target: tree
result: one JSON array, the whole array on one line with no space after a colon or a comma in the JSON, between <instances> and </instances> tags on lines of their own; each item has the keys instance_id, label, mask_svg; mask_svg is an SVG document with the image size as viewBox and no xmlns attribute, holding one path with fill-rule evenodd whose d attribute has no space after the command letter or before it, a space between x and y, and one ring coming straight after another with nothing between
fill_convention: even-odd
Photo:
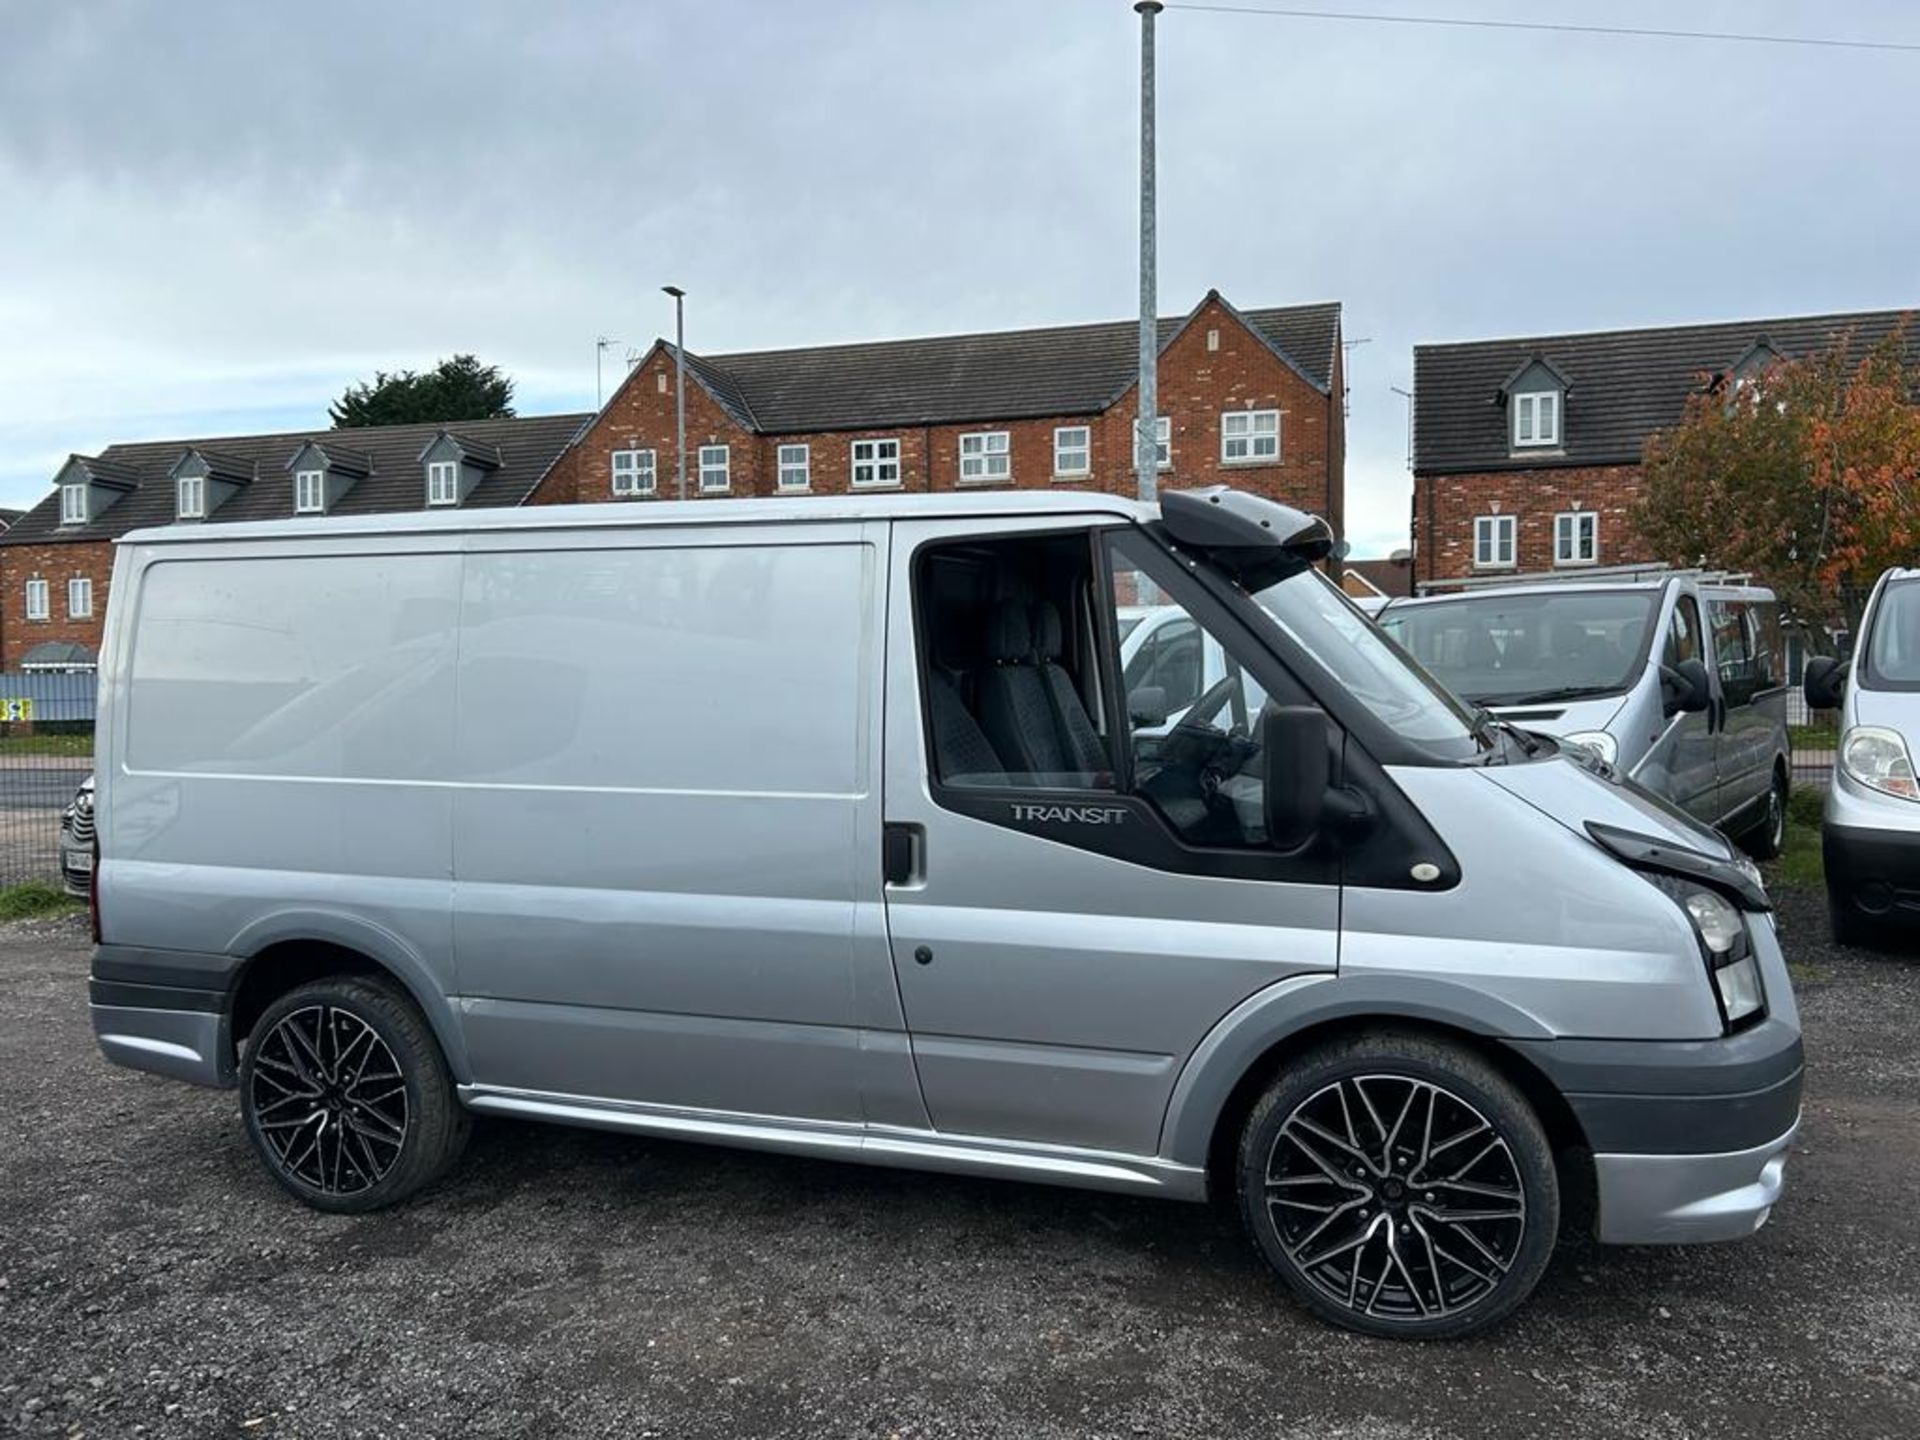
<instances>
[{"instance_id":1,"label":"tree","mask_svg":"<svg viewBox=\"0 0 1920 1440\"><path fill-rule=\"evenodd\" d=\"M1660 559L1751 572L1774 589L1790 612L1810 622L1856 623L1869 586L1886 566L1910 562L1920 542L1920 381L1908 360L1903 326L1863 354L1853 354L1849 336L1803 359L1778 362L1754 377L1696 391L1676 425L1651 437L1646 450L1646 484L1631 521Z\"/></svg>"},{"instance_id":2,"label":"tree","mask_svg":"<svg viewBox=\"0 0 1920 1440\"><path fill-rule=\"evenodd\" d=\"M494 366L482 365L472 354L457 354L424 373L408 370L392 373L377 371L372 380L351 385L328 410L333 426L343 428L513 417L513 382Z\"/></svg>"}]
</instances>

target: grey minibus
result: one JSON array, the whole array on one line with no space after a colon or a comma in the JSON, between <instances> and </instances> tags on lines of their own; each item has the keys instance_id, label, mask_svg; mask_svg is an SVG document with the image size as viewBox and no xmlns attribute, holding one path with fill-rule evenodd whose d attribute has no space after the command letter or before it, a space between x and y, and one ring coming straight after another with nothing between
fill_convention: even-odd
<instances>
[{"instance_id":1,"label":"grey minibus","mask_svg":"<svg viewBox=\"0 0 1920 1440\"><path fill-rule=\"evenodd\" d=\"M1764 859L1777 855L1784 839L1790 766L1784 650L1775 596L1763 587L1684 572L1653 571L1607 578L1559 573L1388 602L1378 622L1429 671L1458 695L1508 721L1580 745L1702 822L1736 836L1749 853Z\"/></svg>"},{"instance_id":2,"label":"grey minibus","mask_svg":"<svg viewBox=\"0 0 1920 1440\"><path fill-rule=\"evenodd\" d=\"M1157 506L1078 492L636 504L179 527L133 533L118 547L100 678L92 1015L99 1046L114 1062L237 1092L246 1133L271 1177L306 1204L365 1212L419 1191L453 1163L475 1112L825 1157L1193 1200L1233 1195L1258 1250L1305 1306L1340 1325L1388 1336L1458 1336L1508 1315L1540 1280L1565 1214L1586 1215L1603 1243L1714 1242L1755 1231L1778 1199L1799 1110L1803 1058L1795 1003L1758 872L1718 835L1591 758L1463 707L1366 619L1317 568L1334 543L1325 523L1244 492L1168 493ZM1119 683L1122 618L1165 605L1184 609L1225 663L1175 723Z\"/></svg>"}]
</instances>

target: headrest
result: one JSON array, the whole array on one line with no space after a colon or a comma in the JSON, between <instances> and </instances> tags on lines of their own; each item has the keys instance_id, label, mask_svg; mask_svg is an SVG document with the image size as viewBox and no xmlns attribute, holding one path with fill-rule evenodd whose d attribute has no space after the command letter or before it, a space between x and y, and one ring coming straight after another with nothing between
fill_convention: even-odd
<instances>
[{"instance_id":1,"label":"headrest","mask_svg":"<svg viewBox=\"0 0 1920 1440\"><path fill-rule=\"evenodd\" d=\"M1009 598L996 604L989 616L986 641L987 657L990 662L999 664L1024 662L1030 658L1032 648L1031 633L1026 604Z\"/></svg>"},{"instance_id":2,"label":"headrest","mask_svg":"<svg viewBox=\"0 0 1920 1440\"><path fill-rule=\"evenodd\" d=\"M1063 633L1061 617L1058 608L1050 602L1042 601L1032 607L1030 620L1032 647L1037 657L1044 661L1059 660L1063 653Z\"/></svg>"}]
</instances>

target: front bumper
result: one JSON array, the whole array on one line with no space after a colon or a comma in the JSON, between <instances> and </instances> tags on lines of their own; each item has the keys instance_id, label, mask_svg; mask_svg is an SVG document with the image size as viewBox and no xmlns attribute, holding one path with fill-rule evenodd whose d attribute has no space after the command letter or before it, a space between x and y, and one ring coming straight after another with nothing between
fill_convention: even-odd
<instances>
[{"instance_id":1,"label":"front bumper","mask_svg":"<svg viewBox=\"0 0 1920 1440\"><path fill-rule=\"evenodd\" d=\"M1878 922L1898 922L1920 927L1920 829L1902 830L1849 826L1828 821L1822 828L1823 861L1830 898L1834 901Z\"/></svg>"},{"instance_id":2,"label":"front bumper","mask_svg":"<svg viewBox=\"0 0 1920 1440\"><path fill-rule=\"evenodd\" d=\"M1596 1239L1608 1244L1683 1244L1732 1240L1750 1235L1764 1224L1783 1191L1787 1158L1798 1128L1798 1118L1784 1134L1750 1149L1710 1154L1596 1154L1594 1160L1599 1200Z\"/></svg>"},{"instance_id":3,"label":"front bumper","mask_svg":"<svg viewBox=\"0 0 1920 1440\"><path fill-rule=\"evenodd\" d=\"M1596 1237L1607 1244L1693 1243L1740 1238L1761 1227L1782 1192L1786 1159L1799 1122L1804 1075L1803 1048L1796 1018L1778 1013L1741 1032L1713 1040L1670 1042L1579 1040L1508 1042L1542 1069L1567 1101L1592 1150L1597 1184Z\"/></svg>"}]
</instances>

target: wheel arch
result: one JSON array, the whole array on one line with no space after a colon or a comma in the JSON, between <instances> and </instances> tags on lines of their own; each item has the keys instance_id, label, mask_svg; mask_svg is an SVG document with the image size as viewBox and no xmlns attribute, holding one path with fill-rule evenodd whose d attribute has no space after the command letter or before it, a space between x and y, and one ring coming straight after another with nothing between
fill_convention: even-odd
<instances>
[{"instance_id":1,"label":"wheel arch","mask_svg":"<svg viewBox=\"0 0 1920 1440\"><path fill-rule=\"evenodd\" d=\"M334 913L289 912L260 919L237 936L229 952L247 957L233 980L228 1003L228 1064L233 1063L238 1046L267 1007L297 986L329 975L342 974L384 978L395 984L418 1008L439 1045L456 1084L471 1079L457 1019L442 983L423 957L398 934L360 917Z\"/></svg>"},{"instance_id":2,"label":"wheel arch","mask_svg":"<svg viewBox=\"0 0 1920 1440\"><path fill-rule=\"evenodd\" d=\"M1552 1032L1517 1006L1465 987L1410 977L1315 977L1273 986L1248 1000L1217 1025L1190 1058L1176 1083L1163 1126L1161 1155L1179 1163L1204 1167L1217 1179L1224 1161L1229 1174L1242 1122L1270 1081L1293 1057L1336 1037L1370 1029L1410 1030L1460 1045L1487 1060L1519 1089L1539 1118L1556 1152L1585 1148L1586 1136L1570 1105L1544 1073L1504 1039L1552 1039Z\"/></svg>"}]
</instances>

